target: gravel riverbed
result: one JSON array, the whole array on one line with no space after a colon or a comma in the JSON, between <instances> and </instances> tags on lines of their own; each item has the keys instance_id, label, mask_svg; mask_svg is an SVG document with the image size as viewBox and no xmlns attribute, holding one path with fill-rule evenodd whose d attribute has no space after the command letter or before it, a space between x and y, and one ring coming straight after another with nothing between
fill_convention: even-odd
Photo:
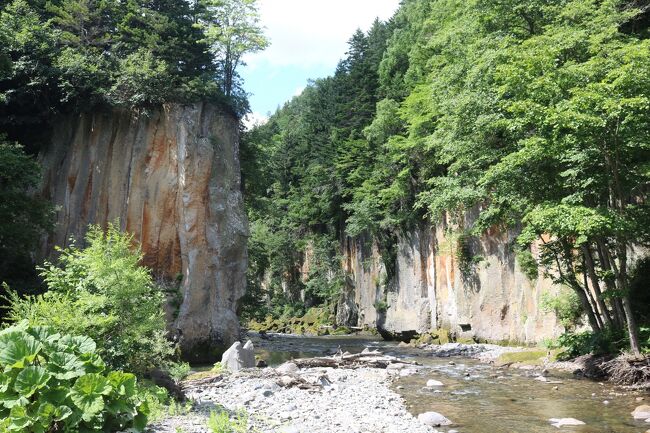
<instances>
[{"instance_id":1,"label":"gravel riverbed","mask_svg":"<svg viewBox=\"0 0 650 433\"><path fill-rule=\"evenodd\" d=\"M209 432L206 423L211 411L224 409L234 413L243 409L249 414L249 431L267 433L436 433L435 429L421 423L406 410L404 400L389 388L392 380L402 374L410 372L399 369L381 369L365 368L351 369L309 368L289 373L270 368L228 373L212 384L189 385L186 391L189 398L195 401L194 409L187 415L169 418L152 426L150 431L158 433L198 433ZM299 382L297 386L285 386L292 382Z\"/></svg>"}]
</instances>

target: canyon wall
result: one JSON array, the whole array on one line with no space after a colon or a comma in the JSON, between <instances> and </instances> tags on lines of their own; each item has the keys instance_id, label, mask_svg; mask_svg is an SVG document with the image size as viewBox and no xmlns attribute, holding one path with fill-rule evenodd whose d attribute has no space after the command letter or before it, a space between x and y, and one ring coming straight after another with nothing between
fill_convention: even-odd
<instances>
[{"instance_id":1,"label":"canyon wall","mask_svg":"<svg viewBox=\"0 0 650 433\"><path fill-rule=\"evenodd\" d=\"M492 230L481 237L467 237L464 247L474 260L467 263L460 263L458 251L459 241L448 220L436 225L422 226L399 239L395 256L393 276L389 277L377 244L368 238L345 238L342 245L344 259L343 264L347 277L345 288L337 306L337 321L343 325L378 327L383 333L406 335L440 328L449 330L458 338L525 343L534 343L559 334L563 331L554 314L543 312L540 305L543 292L556 293L557 288L552 285L550 280L541 276L533 281L528 278L518 264L512 247L516 232Z\"/></svg>"},{"instance_id":2,"label":"canyon wall","mask_svg":"<svg viewBox=\"0 0 650 433\"><path fill-rule=\"evenodd\" d=\"M56 122L50 147L40 156L44 173L42 194L58 206L56 231L44 241L43 254L51 258L54 245L66 246L71 238L82 242L89 223L102 225L119 220L122 229L132 233L142 246L145 265L152 269L157 278L176 283L181 280L180 293L182 299L170 325L188 359L198 362L211 361L227 345L240 337L236 309L245 289L247 222L241 194L237 119L217 106L206 103L187 104L169 104L145 114L119 110L110 110L63 117Z\"/></svg>"}]
</instances>

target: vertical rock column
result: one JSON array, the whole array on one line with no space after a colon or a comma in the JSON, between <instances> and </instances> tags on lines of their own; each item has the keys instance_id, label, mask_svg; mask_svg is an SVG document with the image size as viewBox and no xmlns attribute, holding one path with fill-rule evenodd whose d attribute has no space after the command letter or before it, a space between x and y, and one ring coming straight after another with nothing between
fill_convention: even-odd
<instances>
[{"instance_id":1,"label":"vertical rock column","mask_svg":"<svg viewBox=\"0 0 650 433\"><path fill-rule=\"evenodd\" d=\"M237 119L217 106L205 103L187 104L169 104L145 114L114 110L62 117L55 126L51 145L41 156L44 174L42 193L58 207L56 231L44 242L43 254L51 258L54 245L67 245L72 237L81 243L89 223L102 225L119 220L123 229L132 233L142 246L145 265L149 266L157 277L181 282L182 303L170 328L177 334L185 357L196 362L213 361L222 350L238 338L239 328L236 312L238 302L245 289L247 223L241 194Z\"/></svg>"}]
</instances>

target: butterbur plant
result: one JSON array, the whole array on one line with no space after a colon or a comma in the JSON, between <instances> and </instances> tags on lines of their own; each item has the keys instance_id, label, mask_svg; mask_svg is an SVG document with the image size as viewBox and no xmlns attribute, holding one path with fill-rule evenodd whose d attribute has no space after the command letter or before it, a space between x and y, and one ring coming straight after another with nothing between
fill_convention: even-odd
<instances>
[{"instance_id":1,"label":"butterbur plant","mask_svg":"<svg viewBox=\"0 0 650 433\"><path fill-rule=\"evenodd\" d=\"M147 407L138 396L136 378L133 374L116 371L108 371L100 356L95 353L96 345L92 339L82 336L61 335L48 327L29 327L26 321L0 331L0 433L18 432L25 433L39 433L62 432L70 433L107 432L129 429L136 432L144 430L147 420Z\"/></svg>"}]
</instances>

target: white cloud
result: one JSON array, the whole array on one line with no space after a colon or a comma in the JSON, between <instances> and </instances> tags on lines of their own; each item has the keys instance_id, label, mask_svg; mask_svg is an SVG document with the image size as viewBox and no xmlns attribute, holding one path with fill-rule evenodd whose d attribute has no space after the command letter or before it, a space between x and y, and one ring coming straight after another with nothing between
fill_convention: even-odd
<instances>
[{"instance_id":1,"label":"white cloud","mask_svg":"<svg viewBox=\"0 0 650 433\"><path fill-rule=\"evenodd\" d=\"M242 120L245 130L249 130L256 126L265 124L269 119L269 117L256 112L252 112L247 114Z\"/></svg>"},{"instance_id":2,"label":"white cloud","mask_svg":"<svg viewBox=\"0 0 650 433\"><path fill-rule=\"evenodd\" d=\"M376 17L385 20L391 17L398 6L400 0L259 0L262 25L266 27L266 34L272 43L265 51L249 55L246 59L249 68L254 68L258 65L267 63L273 66L283 66L294 65L306 67L314 65L334 66L345 53L348 40L356 29L368 30Z\"/></svg>"}]
</instances>

